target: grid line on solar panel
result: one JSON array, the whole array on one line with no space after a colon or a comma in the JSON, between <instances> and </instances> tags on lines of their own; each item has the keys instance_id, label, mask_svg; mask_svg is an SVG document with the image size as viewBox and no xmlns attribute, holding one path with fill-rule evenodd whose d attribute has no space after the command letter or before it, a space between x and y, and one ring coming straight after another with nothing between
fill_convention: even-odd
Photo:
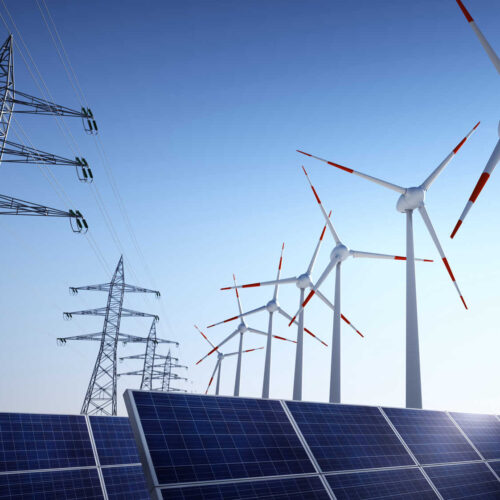
<instances>
[{"instance_id":1,"label":"grid line on solar panel","mask_svg":"<svg viewBox=\"0 0 500 500\"><path fill-rule=\"evenodd\" d=\"M0 472L45 469L92 466L96 465L85 418L83 416L0 413Z\"/></svg>"},{"instance_id":2,"label":"grid line on solar panel","mask_svg":"<svg viewBox=\"0 0 500 500\"><path fill-rule=\"evenodd\" d=\"M414 465L414 462L380 412L378 408L349 405L341 405L318 403L292 402L288 401L286 404L323 472L332 471L351 470L408 465Z\"/></svg>"},{"instance_id":3,"label":"grid line on solar panel","mask_svg":"<svg viewBox=\"0 0 500 500\"><path fill-rule=\"evenodd\" d=\"M476 414L451 412L450 415L464 432L482 456L486 459L500 459L500 421L493 415L484 415Z\"/></svg>"},{"instance_id":4,"label":"grid line on solar panel","mask_svg":"<svg viewBox=\"0 0 500 500\"><path fill-rule=\"evenodd\" d=\"M445 500L452 499L468 499L472 498L484 500L491 500L500 498L500 483L487 467L484 463L474 463L472 464L460 464L429 467L424 468L426 472Z\"/></svg>"},{"instance_id":5,"label":"grid line on solar panel","mask_svg":"<svg viewBox=\"0 0 500 500\"><path fill-rule=\"evenodd\" d=\"M101 487L96 468L89 469L76 469L61 471L52 471L21 473L13 473L0 475L0 500L38 499L49 500L47 499L68 500L102 500L103 496Z\"/></svg>"},{"instance_id":6,"label":"grid line on solar panel","mask_svg":"<svg viewBox=\"0 0 500 500\"><path fill-rule=\"evenodd\" d=\"M315 471L279 401L270 400L130 391L135 403L149 452L159 483L164 484L291 474L311 473Z\"/></svg>"},{"instance_id":7,"label":"grid line on solar panel","mask_svg":"<svg viewBox=\"0 0 500 500\"><path fill-rule=\"evenodd\" d=\"M94 439L99 459L101 465L113 465L139 463L140 460L136 444L128 418L122 417L96 416L90 416L89 418Z\"/></svg>"},{"instance_id":8,"label":"grid line on solar panel","mask_svg":"<svg viewBox=\"0 0 500 500\"><path fill-rule=\"evenodd\" d=\"M446 413L438 411L403 409L383 408L383 410L420 464L448 463L479 460L480 458Z\"/></svg>"},{"instance_id":9,"label":"grid line on solar panel","mask_svg":"<svg viewBox=\"0 0 500 500\"><path fill-rule=\"evenodd\" d=\"M488 461L488 465L492 468L494 472L500 480L500 461Z\"/></svg>"},{"instance_id":10,"label":"grid line on solar panel","mask_svg":"<svg viewBox=\"0 0 500 500\"><path fill-rule=\"evenodd\" d=\"M338 500L357 499L362 499L366 500L373 499L395 498L408 499L417 498L420 500L434 500L438 497L421 472L418 468L403 469L394 469L343 474L327 475L326 478Z\"/></svg>"},{"instance_id":11,"label":"grid line on solar panel","mask_svg":"<svg viewBox=\"0 0 500 500\"><path fill-rule=\"evenodd\" d=\"M106 490L109 500L150 500L150 496L148 492L142 468L142 466L126 466L122 467L106 467L102 468L102 472L105 484Z\"/></svg>"},{"instance_id":12,"label":"grid line on solar panel","mask_svg":"<svg viewBox=\"0 0 500 500\"><path fill-rule=\"evenodd\" d=\"M170 500L205 500L234 499L244 499L248 500L259 499L279 499L301 500L305 499L318 500L326 500L330 498L325 489L318 476L302 478L276 479L263 481L259 480L248 482L227 483L223 484L198 486L162 490L163 498Z\"/></svg>"}]
</instances>

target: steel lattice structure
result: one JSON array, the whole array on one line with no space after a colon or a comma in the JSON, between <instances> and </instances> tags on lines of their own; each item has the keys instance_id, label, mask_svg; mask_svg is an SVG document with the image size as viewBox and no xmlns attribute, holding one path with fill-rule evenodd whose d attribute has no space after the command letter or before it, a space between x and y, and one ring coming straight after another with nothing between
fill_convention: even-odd
<instances>
[{"instance_id":1,"label":"steel lattice structure","mask_svg":"<svg viewBox=\"0 0 500 500\"><path fill-rule=\"evenodd\" d=\"M155 374L152 379L160 381L160 385L155 390L168 391L188 392L186 390L178 388L171 387L171 381L176 380L182 380L187 381L187 378L180 376L172 371L173 368L182 368L187 370L187 366L178 364L178 358L172 356L169 349L168 355L164 356L157 355L157 358L163 359L163 361L154 367Z\"/></svg>"},{"instance_id":2,"label":"steel lattice structure","mask_svg":"<svg viewBox=\"0 0 500 500\"><path fill-rule=\"evenodd\" d=\"M164 343L174 344L178 347L178 342L162 339L157 337L156 325L157 320L153 319L147 339L145 353L136 355L121 357L120 361L128 359L140 359L144 360L143 369L125 373L119 374L119 376L126 375L141 375L141 380L140 389L149 390L153 389L152 384L154 375L156 374L155 369L156 352L157 344Z\"/></svg>"},{"instance_id":3,"label":"steel lattice structure","mask_svg":"<svg viewBox=\"0 0 500 500\"><path fill-rule=\"evenodd\" d=\"M25 93L15 90L14 76L13 38L10 34L6 40L0 48L0 163L20 163L42 165L59 165L74 166L81 181L92 182L93 174L86 160L82 158L69 159L61 156L45 152L7 139L12 117L14 113L51 115L80 117L83 121L85 130L90 133L97 133L97 126L90 109L84 109L77 111ZM52 217L64 217L69 218L73 232L85 232L89 227L79 210L71 210L65 211L30 202L4 195L0 196L0 215L28 215ZM15 105L21 109L13 109Z\"/></svg>"},{"instance_id":4,"label":"steel lattice structure","mask_svg":"<svg viewBox=\"0 0 500 500\"><path fill-rule=\"evenodd\" d=\"M92 334L58 339L61 344L71 340L100 340L100 348L81 410L81 414L100 415L117 415L117 347L119 341L129 342L147 342L147 339L120 333L121 317L151 317L158 321L157 315L135 311L123 308L124 292L152 293L159 297L159 292L157 291L126 284L124 275L123 256L121 256L110 283L70 288L73 293L78 293L79 290L108 291L107 307L63 313L65 318L69 319L74 315L91 315L104 317L103 331L99 334Z\"/></svg>"}]
</instances>

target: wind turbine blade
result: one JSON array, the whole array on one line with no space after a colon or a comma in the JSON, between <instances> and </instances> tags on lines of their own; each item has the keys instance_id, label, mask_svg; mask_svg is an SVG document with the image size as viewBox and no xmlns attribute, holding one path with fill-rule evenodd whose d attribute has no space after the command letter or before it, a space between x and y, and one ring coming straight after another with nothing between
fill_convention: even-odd
<instances>
[{"instance_id":1,"label":"wind turbine blade","mask_svg":"<svg viewBox=\"0 0 500 500\"><path fill-rule=\"evenodd\" d=\"M405 261L406 257L402 256L382 254L375 253L350 250L350 254L355 258L366 258L381 259L396 260L400 260ZM428 262L434 262L433 260L427 259L415 258L415 261Z\"/></svg>"},{"instance_id":2,"label":"wind turbine blade","mask_svg":"<svg viewBox=\"0 0 500 500\"><path fill-rule=\"evenodd\" d=\"M258 350L264 349L264 347L258 347L260 348L256 348L245 350L243 350L242 353L246 353ZM238 352L234 352L232 353L224 354L224 358L225 357L236 355L238 354Z\"/></svg>"},{"instance_id":3,"label":"wind turbine blade","mask_svg":"<svg viewBox=\"0 0 500 500\"><path fill-rule=\"evenodd\" d=\"M220 359L218 360L217 361L213 372L206 390L205 394L207 394L210 387L212 383L217 369L220 363Z\"/></svg>"},{"instance_id":4,"label":"wind turbine blade","mask_svg":"<svg viewBox=\"0 0 500 500\"><path fill-rule=\"evenodd\" d=\"M476 34L479 40L496 69L500 75L500 60L499 58L482 33L476 24L474 20L470 14L465 7L461 0L457 0L457 3L465 16L471 27Z\"/></svg>"},{"instance_id":5,"label":"wind turbine blade","mask_svg":"<svg viewBox=\"0 0 500 500\"><path fill-rule=\"evenodd\" d=\"M258 312L266 309L266 306L262 306L260 307L255 309L241 314L227 319L217 323L207 326L207 328L209 328L233 321L239 318L242 318L249 315L254 314Z\"/></svg>"},{"instance_id":6,"label":"wind turbine blade","mask_svg":"<svg viewBox=\"0 0 500 500\"><path fill-rule=\"evenodd\" d=\"M331 310L334 310L334 305L318 290L317 289L316 294ZM346 318L341 312L341 319L347 324L360 336L364 338L364 335Z\"/></svg>"},{"instance_id":7,"label":"wind turbine blade","mask_svg":"<svg viewBox=\"0 0 500 500\"><path fill-rule=\"evenodd\" d=\"M499 140L492 154L489 159L487 164L476 185L469 199L466 204L464 209L450 237L453 238L457 232L469 211L487 182L491 174L500 160L500 140ZM499 136L500 134L500 123L499 125Z\"/></svg>"},{"instance_id":8,"label":"wind turbine blade","mask_svg":"<svg viewBox=\"0 0 500 500\"><path fill-rule=\"evenodd\" d=\"M280 284L285 284L294 283L297 281L296 277L289 277L291 278L286 278L277 280L273 280L264 282L259 282L248 284L241 285L234 287L235 286L221 288L220 290L227 290L245 288L250 288L264 286Z\"/></svg>"},{"instance_id":9,"label":"wind turbine blade","mask_svg":"<svg viewBox=\"0 0 500 500\"><path fill-rule=\"evenodd\" d=\"M284 247L284 243L283 241L281 252L278 269L276 281L278 282L275 284L274 295L274 299L275 301L278 297L278 295L279 281L281 272L283 256Z\"/></svg>"},{"instance_id":10,"label":"wind turbine blade","mask_svg":"<svg viewBox=\"0 0 500 500\"><path fill-rule=\"evenodd\" d=\"M325 346L327 347L328 345L308 329L304 327L304 331L321 343ZM298 324L297 320L292 320L292 317L282 309L278 307L278 312L281 314L290 321L293 321L293 323Z\"/></svg>"},{"instance_id":11,"label":"wind turbine blade","mask_svg":"<svg viewBox=\"0 0 500 500\"><path fill-rule=\"evenodd\" d=\"M324 159L302 151L300 150L295 150L298 152L305 155L316 159L347 172L358 176L382 186L397 192L401 194L405 193L406 189L402 187L377 178L346 167L329 161Z\"/></svg>"},{"instance_id":12,"label":"wind turbine blade","mask_svg":"<svg viewBox=\"0 0 500 500\"><path fill-rule=\"evenodd\" d=\"M198 325L194 325L194 326L210 345L214 348L215 348L215 346L207 337L197 326Z\"/></svg>"},{"instance_id":13,"label":"wind turbine blade","mask_svg":"<svg viewBox=\"0 0 500 500\"><path fill-rule=\"evenodd\" d=\"M316 191L314 187L311 182L306 170L303 165L302 168L310 185L316 199L319 205L325 219L326 223L328 226L336 243L339 244L341 243L339 238L330 219L330 217L326 212Z\"/></svg>"},{"instance_id":14,"label":"wind turbine blade","mask_svg":"<svg viewBox=\"0 0 500 500\"><path fill-rule=\"evenodd\" d=\"M248 331L262 335L263 335L267 336L268 334L269 333L265 332L251 328L248 328ZM275 335L272 335L272 337L280 340L290 342L295 343L297 342L284 337Z\"/></svg>"},{"instance_id":15,"label":"wind turbine blade","mask_svg":"<svg viewBox=\"0 0 500 500\"><path fill-rule=\"evenodd\" d=\"M445 266L465 308L468 309L465 301L459 288L452 271L439 241L433 226L424 205L419 208L419 211L439 253Z\"/></svg>"},{"instance_id":16,"label":"wind turbine blade","mask_svg":"<svg viewBox=\"0 0 500 500\"><path fill-rule=\"evenodd\" d=\"M298 315L300 314L312 297L316 292L316 291L321 285L330 273L336 266L337 262L336 260L331 260L321 275L316 284L312 286L310 291L308 295L295 315L290 322L288 326L290 327L295 320Z\"/></svg>"},{"instance_id":17,"label":"wind turbine blade","mask_svg":"<svg viewBox=\"0 0 500 500\"><path fill-rule=\"evenodd\" d=\"M239 311L241 316L243 314L242 309L241 303L239 295L236 284L235 276L233 273L233 277L234 287L237 299Z\"/></svg>"},{"instance_id":18,"label":"wind turbine blade","mask_svg":"<svg viewBox=\"0 0 500 500\"><path fill-rule=\"evenodd\" d=\"M458 144L452 151L441 163L429 176L421 185L424 190L428 190L432 184L437 178L442 171L449 163L463 145L470 137L479 125L480 123L479 121L471 130Z\"/></svg>"},{"instance_id":19,"label":"wind turbine blade","mask_svg":"<svg viewBox=\"0 0 500 500\"><path fill-rule=\"evenodd\" d=\"M233 332L227 337L221 343L215 347L196 363L197 366L200 363L214 352L216 351L223 345L236 335L240 331L237 329Z\"/></svg>"},{"instance_id":20,"label":"wind turbine blade","mask_svg":"<svg viewBox=\"0 0 500 500\"><path fill-rule=\"evenodd\" d=\"M327 225L325 224L317 244L310 262L308 267L307 274L311 274L313 270L317 256L319 252L323 239L326 229ZM330 218L332 211L330 211L328 215L328 218Z\"/></svg>"}]
</instances>

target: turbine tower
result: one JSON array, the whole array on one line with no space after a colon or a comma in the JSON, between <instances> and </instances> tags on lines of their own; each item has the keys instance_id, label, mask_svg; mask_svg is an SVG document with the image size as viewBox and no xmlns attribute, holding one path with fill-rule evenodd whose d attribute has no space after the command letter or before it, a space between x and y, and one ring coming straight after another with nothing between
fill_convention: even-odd
<instances>
[{"instance_id":1,"label":"turbine tower","mask_svg":"<svg viewBox=\"0 0 500 500\"><path fill-rule=\"evenodd\" d=\"M450 236L452 239L454 237L485 185L496 166L500 161L500 123L499 121L498 132L499 139L492 153L465 206L463 211L458 220ZM458 4L486 52L499 74L500 74L500 59L488 42L465 7L461 0L457 0Z\"/></svg>"},{"instance_id":2,"label":"turbine tower","mask_svg":"<svg viewBox=\"0 0 500 500\"><path fill-rule=\"evenodd\" d=\"M215 367L207 387L205 394L207 394L217 371L217 376L216 389L215 394L219 396L220 386L220 382L222 362L226 357L233 356L238 354L238 352L224 354L219 351L217 352L218 358ZM194 326L208 343L214 348L215 348L214 344L210 341L206 335L195 325ZM259 347L242 351L245 353L252 352L258 350L263 349L263 347Z\"/></svg>"},{"instance_id":3,"label":"turbine tower","mask_svg":"<svg viewBox=\"0 0 500 500\"><path fill-rule=\"evenodd\" d=\"M296 151L309 157L314 158L343 171L363 178L400 194L396 207L399 212L406 214L406 408L422 408L422 402L417 307L413 229L413 210L418 210L437 249L439 254L465 308L468 309L430 219L424 203L426 193L436 179L479 125L479 122L459 143L427 178L420 186L405 188L400 186L360 172L299 150ZM331 270L334 262L340 263L342 259L348 256L345 250L339 248L339 252L332 252ZM337 241L333 227L329 225L331 231ZM340 273L338 279L340 288Z\"/></svg>"},{"instance_id":4,"label":"turbine tower","mask_svg":"<svg viewBox=\"0 0 500 500\"><path fill-rule=\"evenodd\" d=\"M124 293L152 293L159 297L159 292L125 283L123 260L123 256L121 256L110 283L78 287L71 287L71 291L75 294L82 290L103 291L108 292L107 306L101 308L64 313L65 318L69 319L74 315L85 315L104 316L104 321L99 352L81 410L81 414L98 415L117 415L117 346L120 339L120 325L122 317L152 317L158 320L158 316L123 308ZM98 334L91 334L87 336L79 336L63 340L93 340Z\"/></svg>"},{"instance_id":5,"label":"turbine tower","mask_svg":"<svg viewBox=\"0 0 500 500\"><path fill-rule=\"evenodd\" d=\"M84 126L87 131L93 133L97 132L97 126L90 110L77 111L30 95L14 89L14 78L13 38L10 34L0 49L0 163L18 163L42 165L58 165L75 166L80 181L92 182L93 174L85 159L81 158L70 159L49 153L21 144L16 143L7 139L13 113L44 115L71 116L81 117L84 121ZM73 232L86 232L88 226L84 218L78 210L64 211L5 195L0 195L0 215L26 215L56 217L64 217L69 218Z\"/></svg>"},{"instance_id":6,"label":"turbine tower","mask_svg":"<svg viewBox=\"0 0 500 500\"><path fill-rule=\"evenodd\" d=\"M120 361L128 359L140 359L144 360L143 369L136 371L124 373L119 375L140 375L141 379L140 390L151 390L153 389L152 385L154 373L156 350L159 343L174 344L177 348L180 344L174 341L158 338L156 329L157 319L153 317L153 319L148 336L146 340L146 346L144 354L133 355L122 357L121 356Z\"/></svg>"},{"instance_id":7,"label":"turbine tower","mask_svg":"<svg viewBox=\"0 0 500 500\"><path fill-rule=\"evenodd\" d=\"M248 331L267 336L269 339L270 332L264 332L247 326L244 317L257 311L256 310L243 313L239 294L237 288L234 273L233 276L234 287L238 305L239 313L238 315L209 326L209 328L218 325L232 321L239 318L241 321L237 328L220 343L196 363L198 364L239 333L240 333L237 365L235 381L234 396L239 396L240 389L241 369L241 358L243 351L243 334ZM281 340L291 342L296 342L283 337L275 335L271 337ZM265 306L259 309L265 309Z\"/></svg>"}]
</instances>

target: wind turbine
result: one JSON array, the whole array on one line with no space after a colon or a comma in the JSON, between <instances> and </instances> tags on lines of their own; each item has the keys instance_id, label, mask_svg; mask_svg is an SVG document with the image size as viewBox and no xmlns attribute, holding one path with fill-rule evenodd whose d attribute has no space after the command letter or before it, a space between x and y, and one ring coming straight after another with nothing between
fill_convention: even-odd
<instances>
[{"instance_id":1,"label":"wind turbine","mask_svg":"<svg viewBox=\"0 0 500 500\"><path fill-rule=\"evenodd\" d=\"M227 353L229 354L224 354L218 351L218 358L213 372L206 390L205 394L207 394L210 387L213 381L215 375L217 371L217 375L216 390L215 394L219 396L220 385L220 381L222 361L227 357L237 355L239 352ZM212 347L215 348L214 344L210 341L204 333L195 325L194 326L199 332ZM249 349L242 352L245 353L251 352L262 349L264 348L262 347L257 348Z\"/></svg>"},{"instance_id":2,"label":"wind turbine","mask_svg":"<svg viewBox=\"0 0 500 500\"><path fill-rule=\"evenodd\" d=\"M260 310L267 309L271 315L274 308L278 306L278 311L289 320L292 320L291 316L281 309L277 301L277 289L280 284L295 284L300 291L300 297L299 306L304 302L305 289L312 287L311 275L321 246L326 229L326 224L325 224L308 266L305 272L296 277L280 279L280 273L282 261L280 257L280 262L277 280L240 285L235 288L250 288L264 286L275 285L275 294L273 300L264 306L251 312L256 312ZM293 391L293 400L302 400L303 347L303 331L317 338L314 334L304 327L304 312L299 313L299 320L294 322L298 325ZM270 350L269 353L269 361L266 353L266 365L263 390L263 398L269 397L269 373L268 362L270 366ZM329 307L333 310L334 306L319 290L317 292L318 297ZM341 318L357 333L362 337L363 336L342 313ZM225 287L220 290L227 290L235 287ZM268 377L267 386L266 385L266 372ZM320 340L326 347L327 344Z\"/></svg>"},{"instance_id":3,"label":"wind turbine","mask_svg":"<svg viewBox=\"0 0 500 500\"><path fill-rule=\"evenodd\" d=\"M464 209L450 236L453 239L462 224L466 216L472 207L496 166L500 160L500 140L499 139L479 179L466 204ZM500 74L500 60L493 49L477 26L473 19L465 7L461 0L457 0L457 2L474 32L475 32L486 52L499 74ZM500 122L499 121L498 133L500 139Z\"/></svg>"},{"instance_id":4,"label":"wind turbine","mask_svg":"<svg viewBox=\"0 0 500 500\"><path fill-rule=\"evenodd\" d=\"M219 323L210 326L213 326L231 321L240 317L241 321L237 328L221 342L195 364L198 364L214 352L219 350L219 348L239 333L240 334L237 365L235 383L234 396L239 396L241 372L241 361L243 338L243 334L248 331L262 335L268 336L268 333L252 328L248 327L245 321L245 316L254 311L243 314L242 308L238 290L235 289L239 312L239 315L233 317ZM292 342L296 342L277 335L272 335L274 338L285 341ZM233 281L236 288L235 275L233 273Z\"/></svg>"},{"instance_id":5,"label":"wind turbine","mask_svg":"<svg viewBox=\"0 0 500 500\"><path fill-rule=\"evenodd\" d=\"M405 188L394 184L299 150L298 152L326 163L336 168L363 178L401 194L395 208L400 212L406 214L406 333L406 406L410 408L421 408L422 404L417 309L414 248L413 231L413 210L418 210L442 259L444 265L456 289L465 308L467 307L427 212L424 203L426 192L478 126L479 121L468 134L459 143L427 178L420 186ZM340 249L338 256L335 251L331 254L340 262L341 257L347 255L344 250ZM333 234L334 230L332 225L330 228Z\"/></svg>"},{"instance_id":6,"label":"wind turbine","mask_svg":"<svg viewBox=\"0 0 500 500\"><path fill-rule=\"evenodd\" d=\"M278 268L276 280L263 283L254 283L245 285L224 287L220 290L228 290L232 289L245 288L274 284L274 293L271 300L262 306L237 316L228 319L210 326L208 328L240 318L263 311L268 311L269 317L265 361L262 394L262 398L269 398L270 382L271 352L271 346L273 323L273 315L276 311L283 316L289 321L293 318L279 306L278 299L279 283L285 283L296 282L298 278L280 279L283 257L284 244L283 242ZM299 322L295 322L298 326L297 345L297 349L302 352L303 334L304 329L310 335L326 346L328 345L320 339L304 326L303 318L299 318ZM301 394L299 394L297 399L301 399ZM295 390L294 392L294 400L295 398ZM300 374L300 380L302 379Z\"/></svg>"}]
</instances>

